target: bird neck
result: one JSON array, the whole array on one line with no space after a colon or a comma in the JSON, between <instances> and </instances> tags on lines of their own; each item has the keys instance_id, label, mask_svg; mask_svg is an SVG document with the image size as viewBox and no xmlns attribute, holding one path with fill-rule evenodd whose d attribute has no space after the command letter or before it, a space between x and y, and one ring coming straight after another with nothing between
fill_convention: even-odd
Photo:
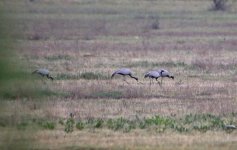
<instances>
[{"instance_id":1,"label":"bird neck","mask_svg":"<svg viewBox=\"0 0 237 150\"><path fill-rule=\"evenodd\" d=\"M134 79L138 81L138 78L133 76L130 74L129 76Z\"/></svg>"},{"instance_id":2,"label":"bird neck","mask_svg":"<svg viewBox=\"0 0 237 150\"><path fill-rule=\"evenodd\" d=\"M161 77L162 76L164 75L162 74L164 71L165 70L161 70L160 73Z\"/></svg>"}]
</instances>

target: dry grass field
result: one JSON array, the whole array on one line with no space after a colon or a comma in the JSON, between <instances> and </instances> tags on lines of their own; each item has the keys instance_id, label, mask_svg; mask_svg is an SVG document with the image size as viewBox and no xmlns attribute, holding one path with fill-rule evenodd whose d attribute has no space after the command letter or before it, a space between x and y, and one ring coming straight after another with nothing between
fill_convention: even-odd
<instances>
[{"instance_id":1,"label":"dry grass field","mask_svg":"<svg viewBox=\"0 0 237 150\"><path fill-rule=\"evenodd\" d=\"M13 149L17 148L28 149L175 149L179 150L194 149L211 149L224 150L237 148L237 131L225 131L222 125L229 124L237 125L237 58L237 15L237 2L228 1L231 6L227 11L212 11L212 1L200 0L53 0L14 0L8 1L4 0L0 3L6 10L6 16L12 20L11 27L16 30L10 35L14 39L18 59L24 64L25 73L29 74L37 68L47 68L55 79L53 82L39 76L31 76L34 88L40 88L42 97L29 93L21 95L21 88L25 86L23 82L13 88L18 92L5 94L1 97L0 124L0 149ZM174 80L165 79L161 88L155 81L151 86L149 79L143 79L146 71L163 68L168 70L175 76ZM111 75L117 68L129 67L139 79L139 83L132 79L127 78L128 85L120 75L111 80ZM70 113L75 114L73 118L68 117Z\"/></svg>"}]
</instances>

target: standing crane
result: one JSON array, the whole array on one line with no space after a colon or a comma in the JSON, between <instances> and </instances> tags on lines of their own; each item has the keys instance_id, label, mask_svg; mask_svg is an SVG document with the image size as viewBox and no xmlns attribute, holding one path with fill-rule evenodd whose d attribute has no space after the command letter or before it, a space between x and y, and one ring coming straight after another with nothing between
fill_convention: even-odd
<instances>
[{"instance_id":1,"label":"standing crane","mask_svg":"<svg viewBox=\"0 0 237 150\"><path fill-rule=\"evenodd\" d=\"M144 78L148 78L146 77L150 78L150 84L151 86L152 79L156 79L157 82L158 80L158 78L161 77L160 73L157 71L149 71L149 72L145 74ZM160 84L159 81L158 83Z\"/></svg>"},{"instance_id":2,"label":"standing crane","mask_svg":"<svg viewBox=\"0 0 237 150\"><path fill-rule=\"evenodd\" d=\"M51 75L50 77L49 70L45 69L38 69L34 71L33 70L32 74L38 74L42 76L43 78L45 76L49 79L54 80L54 79Z\"/></svg>"},{"instance_id":3,"label":"standing crane","mask_svg":"<svg viewBox=\"0 0 237 150\"><path fill-rule=\"evenodd\" d=\"M137 82L138 80L138 78L132 75L132 71L130 69L126 68L122 68L117 70L112 74L111 78L112 78L117 74L122 75L124 77L124 81L128 83L125 79L125 76L128 76L136 80Z\"/></svg>"},{"instance_id":4,"label":"standing crane","mask_svg":"<svg viewBox=\"0 0 237 150\"><path fill-rule=\"evenodd\" d=\"M162 86L162 81L164 77L165 77L169 78L174 79L174 76L170 74L167 70L163 69L158 70L159 74L160 72L161 80L161 84Z\"/></svg>"}]
</instances>

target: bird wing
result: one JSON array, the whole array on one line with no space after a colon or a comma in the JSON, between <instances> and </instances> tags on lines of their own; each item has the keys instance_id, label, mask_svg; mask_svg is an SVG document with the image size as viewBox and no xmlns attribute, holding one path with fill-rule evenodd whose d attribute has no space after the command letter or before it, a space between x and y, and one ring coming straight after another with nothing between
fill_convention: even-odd
<instances>
[{"instance_id":1,"label":"bird wing","mask_svg":"<svg viewBox=\"0 0 237 150\"><path fill-rule=\"evenodd\" d=\"M160 73L156 71L151 71L150 75L153 77L157 78L160 77Z\"/></svg>"},{"instance_id":2,"label":"bird wing","mask_svg":"<svg viewBox=\"0 0 237 150\"><path fill-rule=\"evenodd\" d=\"M118 73L124 74L125 75L132 74L132 71L130 69L126 68L121 68L123 69L118 70Z\"/></svg>"},{"instance_id":3,"label":"bird wing","mask_svg":"<svg viewBox=\"0 0 237 150\"><path fill-rule=\"evenodd\" d=\"M131 75L132 74L130 69L126 68L122 68L118 70L113 73L111 77L111 78L115 77L113 76L117 74L126 75Z\"/></svg>"}]
</instances>

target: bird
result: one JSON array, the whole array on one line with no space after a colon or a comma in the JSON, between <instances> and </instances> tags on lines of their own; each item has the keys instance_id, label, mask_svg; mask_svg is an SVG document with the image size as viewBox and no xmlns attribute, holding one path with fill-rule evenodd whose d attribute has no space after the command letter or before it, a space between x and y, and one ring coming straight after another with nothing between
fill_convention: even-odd
<instances>
[{"instance_id":1,"label":"bird","mask_svg":"<svg viewBox=\"0 0 237 150\"><path fill-rule=\"evenodd\" d=\"M138 80L138 78L132 75L132 71L130 69L126 68L122 68L120 69L119 69L114 72L113 73L111 77L111 79L117 74L122 75L124 78L124 82L125 80L125 76L128 76L136 80L137 82Z\"/></svg>"},{"instance_id":2,"label":"bird","mask_svg":"<svg viewBox=\"0 0 237 150\"><path fill-rule=\"evenodd\" d=\"M49 70L45 69L41 69L43 68L39 69L38 69L32 72L32 74L38 74L42 76L43 78L45 76L49 79L54 80L54 79L51 75L50 77Z\"/></svg>"},{"instance_id":3,"label":"bird","mask_svg":"<svg viewBox=\"0 0 237 150\"><path fill-rule=\"evenodd\" d=\"M237 128L235 125L230 125L232 124L228 125L224 125L224 128L228 130L231 129L232 129L232 130Z\"/></svg>"},{"instance_id":4,"label":"bird","mask_svg":"<svg viewBox=\"0 0 237 150\"><path fill-rule=\"evenodd\" d=\"M158 80L158 78L161 77L160 72L156 71L150 71L146 73L144 77L144 78L148 78L146 77L150 78L150 86L151 84L152 79L156 79L157 82ZM160 84L159 81L158 83Z\"/></svg>"},{"instance_id":5,"label":"bird","mask_svg":"<svg viewBox=\"0 0 237 150\"><path fill-rule=\"evenodd\" d=\"M161 84L162 86L162 81L164 77L170 78L174 80L174 76L170 74L167 70L163 69L158 70L159 74L160 72L161 80Z\"/></svg>"}]
</instances>

